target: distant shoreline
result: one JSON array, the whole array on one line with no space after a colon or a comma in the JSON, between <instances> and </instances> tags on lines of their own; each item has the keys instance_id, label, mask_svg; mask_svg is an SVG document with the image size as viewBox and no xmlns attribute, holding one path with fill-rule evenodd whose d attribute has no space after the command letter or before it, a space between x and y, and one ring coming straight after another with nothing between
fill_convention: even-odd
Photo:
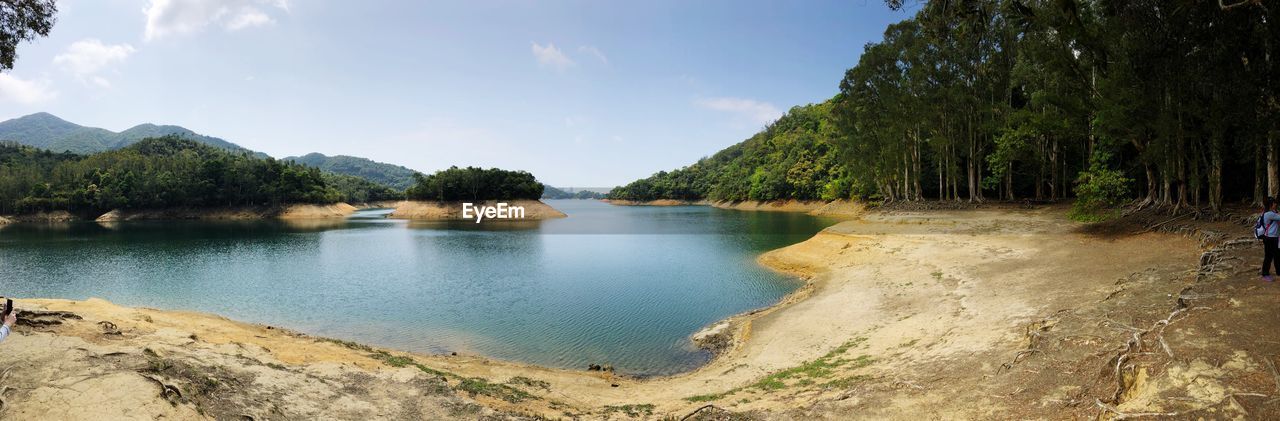
<instances>
[{"instance_id":1,"label":"distant shoreline","mask_svg":"<svg viewBox=\"0 0 1280 421\"><path fill-rule=\"evenodd\" d=\"M380 201L354 205L343 202L328 204L298 204L275 206L243 206L206 208L184 207L162 209L114 210L92 218L81 217L66 211L55 211L13 215L0 215L0 225L16 223L85 222L93 221L106 223L128 221L201 220L211 221L228 220L267 220L272 219L289 220L328 219L347 218L360 209L388 208L395 209L387 218L398 219L449 221L462 220L461 213L462 201L450 202L410 201ZM564 213L539 200L474 201L475 204L494 204L501 202L525 207L525 220L542 220L568 217Z\"/></svg>"},{"instance_id":2,"label":"distant shoreline","mask_svg":"<svg viewBox=\"0 0 1280 421\"><path fill-rule=\"evenodd\" d=\"M661 199L648 201L614 200L605 199L604 202L618 206L709 206L722 209L749 211L791 212L802 213L818 216L857 217L866 211L866 206L858 202L849 200L819 201L783 200L775 201L721 201L699 200L694 201L669 199Z\"/></svg>"}]
</instances>

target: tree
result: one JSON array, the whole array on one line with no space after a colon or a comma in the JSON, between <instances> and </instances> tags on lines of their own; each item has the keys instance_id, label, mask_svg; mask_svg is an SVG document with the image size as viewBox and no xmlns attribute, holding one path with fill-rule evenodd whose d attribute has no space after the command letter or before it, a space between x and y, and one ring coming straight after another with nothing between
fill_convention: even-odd
<instances>
[{"instance_id":1,"label":"tree","mask_svg":"<svg viewBox=\"0 0 1280 421\"><path fill-rule=\"evenodd\" d=\"M56 21L55 15L57 10L54 0L5 0L0 2L0 71L12 69L17 56L17 45L22 42L31 41L38 37L46 37Z\"/></svg>"}]
</instances>

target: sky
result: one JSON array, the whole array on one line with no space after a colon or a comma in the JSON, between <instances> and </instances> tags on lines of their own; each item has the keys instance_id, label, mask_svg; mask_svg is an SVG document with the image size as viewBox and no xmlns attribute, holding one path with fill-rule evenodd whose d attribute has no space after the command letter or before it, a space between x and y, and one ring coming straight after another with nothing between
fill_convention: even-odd
<instances>
[{"instance_id":1,"label":"sky","mask_svg":"<svg viewBox=\"0 0 1280 421\"><path fill-rule=\"evenodd\" d=\"M909 17L909 12L892 12L879 0L813 1L475 1L167 0L59 0L57 22L49 37L20 45L14 70L0 74L0 120L45 111L77 124L120 131L141 123L178 125L278 157L315 152L358 156L429 172L457 165L526 170L553 186L602 187L621 185L658 171L682 167L751 136L791 107L832 98L846 69L856 64L865 44L880 40L886 25Z\"/></svg>"}]
</instances>

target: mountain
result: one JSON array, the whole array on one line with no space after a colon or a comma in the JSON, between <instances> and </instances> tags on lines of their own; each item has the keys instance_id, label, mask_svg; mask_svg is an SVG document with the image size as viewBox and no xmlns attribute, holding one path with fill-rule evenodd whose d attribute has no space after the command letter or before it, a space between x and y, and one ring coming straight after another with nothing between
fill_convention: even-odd
<instances>
[{"instance_id":1,"label":"mountain","mask_svg":"<svg viewBox=\"0 0 1280 421\"><path fill-rule=\"evenodd\" d=\"M601 192L585 188L578 189L572 188L568 188L562 189L546 185L541 199L602 199L606 197L607 191Z\"/></svg>"},{"instance_id":2,"label":"mountain","mask_svg":"<svg viewBox=\"0 0 1280 421\"><path fill-rule=\"evenodd\" d=\"M365 158L341 155L329 156L318 153L312 153L299 157L287 157L283 159L334 173L359 177L403 191L415 183L414 175L417 171L401 166L373 161Z\"/></svg>"},{"instance_id":3,"label":"mountain","mask_svg":"<svg viewBox=\"0 0 1280 421\"><path fill-rule=\"evenodd\" d=\"M131 145L145 138L173 135L233 152L250 152L260 159L267 156L262 153L252 151L220 138L202 135L180 126L147 124L141 124L118 133L101 128L81 126L67 121L48 113L42 112L0 122L0 141L9 141L59 152L64 151L86 154L118 149Z\"/></svg>"}]
</instances>

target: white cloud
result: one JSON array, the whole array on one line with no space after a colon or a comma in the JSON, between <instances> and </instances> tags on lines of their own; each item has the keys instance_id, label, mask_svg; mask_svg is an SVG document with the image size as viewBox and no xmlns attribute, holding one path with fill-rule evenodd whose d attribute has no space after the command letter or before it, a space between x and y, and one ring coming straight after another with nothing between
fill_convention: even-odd
<instances>
[{"instance_id":1,"label":"white cloud","mask_svg":"<svg viewBox=\"0 0 1280 421\"><path fill-rule=\"evenodd\" d=\"M591 55L598 59L602 64L609 65L609 60L600 50L593 46L580 46L578 49L579 52Z\"/></svg>"},{"instance_id":2,"label":"white cloud","mask_svg":"<svg viewBox=\"0 0 1280 421\"><path fill-rule=\"evenodd\" d=\"M230 20L226 22L224 26L229 30L236 30L273 23L274 21L271 17L260 11L255 9L251 9L235 16Z\"/></svg>"},{"instance_id":3,"label":"white cloud","mask_svg":"<svg viewBox=\"0 0 1280 421\"><path fill-rule=\"evenodd\" d=\"M699 106L712 110L734 113L757 124L767 124L773 122L783 114L778 108L771 104L750 99L726 97L700 99L694 102Z\"/></svg>"},{"instance_id":4,"label":"white cloud","mask_svg":"<svg viewBox=\"0 0 1280 421\"><path fill-rule=\"evenodd\" d=\"M552 43L548 43L545 47L535 42L531 42L531 50L537 61L539 62L540 66L552 68L562 72L575 65L576 63L565 55L563 52Z\"/></svg>"},{"instance_id":5,"label":"white cloud","mask_svg":"<svg viewBox=\"0 0 1280 421\"><path fill-rule=\"evenodd\" d=\"M136 51L130 44L108 45L97 39L90 38L75 42L68 47L66 51L54 57L53 63L60 66L83 82L90 83L105 88L110 87L110 82L97 74L100 70L112 64L122 62L130 55Z\"/></svg>"},{"instance_id":6,"label":"white cloud","mask_svg":"<svg viewBox=\"0 0 1280 421\"><path fill-rule=\"evenodd\" d=\"M57 92L53 91L48 80L40 80L36 81L28 80L24 80L6 73L0 73L0 101L7 102L13 102L26 105L30 105L42 103L56 98Z\"/></svg>"},{"instance_id":7,"label":"white cloud","mask_svg":"<svg viewBox=\"0 0 1280 421\"><path fill-rule=\"evenodd\" d=\"M230 31L271 24L276 20L263 9L288 12L288 0L150 0L150 4L142 11L146 16L145 39L149 41L172 35L194 33L216 24Z\"/></svg>"}]
</instances>

